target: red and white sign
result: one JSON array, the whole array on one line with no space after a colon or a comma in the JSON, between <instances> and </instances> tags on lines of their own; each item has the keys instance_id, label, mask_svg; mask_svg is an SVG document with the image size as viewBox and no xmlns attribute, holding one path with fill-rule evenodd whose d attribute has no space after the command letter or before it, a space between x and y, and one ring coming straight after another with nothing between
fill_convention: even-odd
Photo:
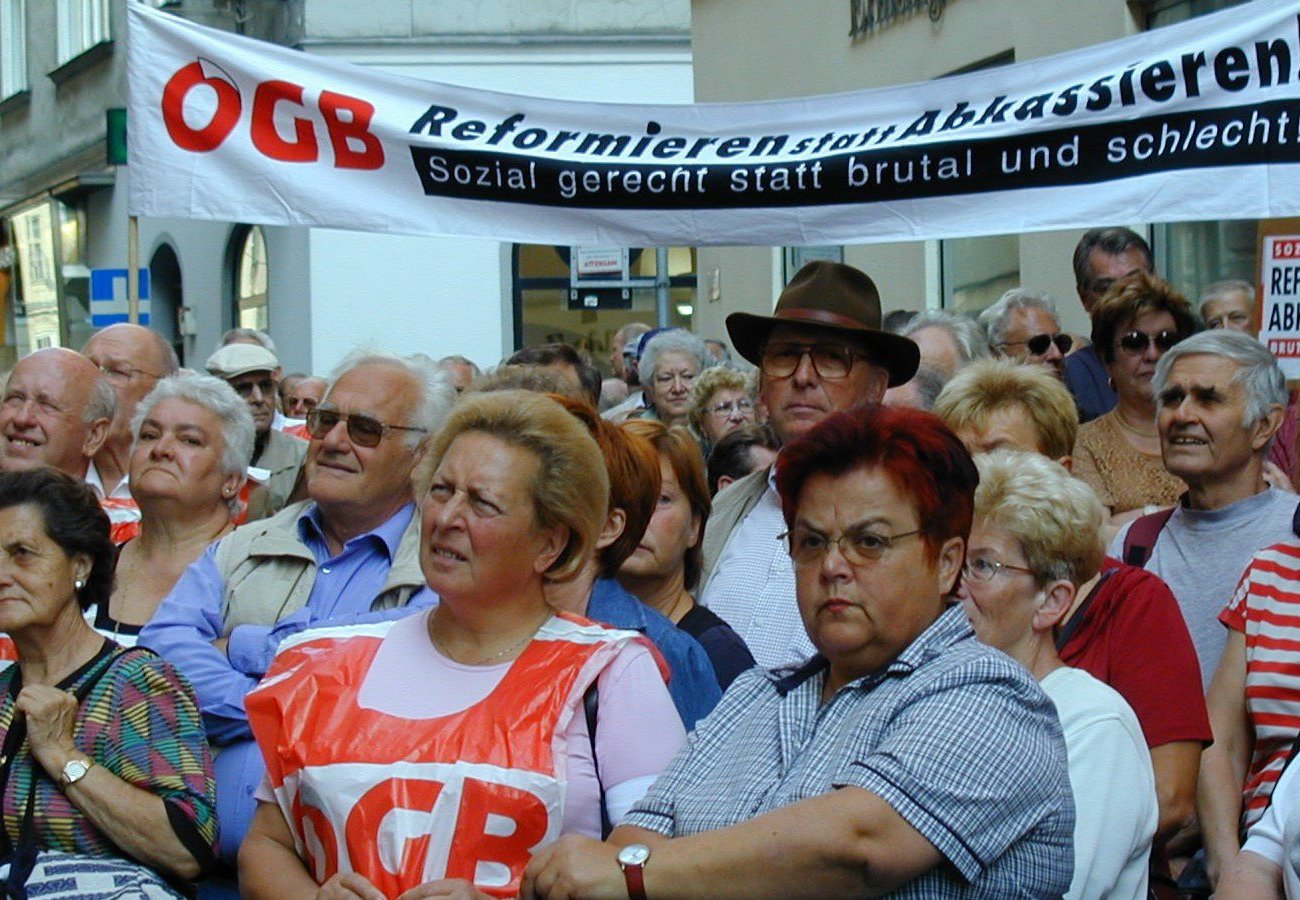
<instances>
[{"instance_id":1,"label":"red and white sign","mask_svg":"<svg viewBox=\"0 0 1300 900\"><path fill-rule=\"evenodd\" d=\"M1288 380L1300 378L1300 236L1272 236L1265 238L1260 277L1261 319L1260 339L1278 359Z\"/></svg>"}]
</instances>

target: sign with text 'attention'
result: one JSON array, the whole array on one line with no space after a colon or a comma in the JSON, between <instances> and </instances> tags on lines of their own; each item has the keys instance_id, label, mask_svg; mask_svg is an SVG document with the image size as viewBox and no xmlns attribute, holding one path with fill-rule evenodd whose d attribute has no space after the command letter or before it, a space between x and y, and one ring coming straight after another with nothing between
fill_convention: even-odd
<instances>
[{"instance_id":1,"label":"sign with text 'attention'","mask_svg":"<svg viewBox=\"0 0 1300 900\"><path fill-rule=\"evenodd\" d=\"M1255 0L1215 14L1068 53L916 84L835 95L756 103L657 105L586 103L510 95L393 75L217 31L132 2L129 9L128 64L131 134L130 212L139 215L484 237L507 241L598 247L731 244L828 245L1072 228L1115 222L1261 218L1300 214L1300 0Z\"/></svg>"}]
</instances>

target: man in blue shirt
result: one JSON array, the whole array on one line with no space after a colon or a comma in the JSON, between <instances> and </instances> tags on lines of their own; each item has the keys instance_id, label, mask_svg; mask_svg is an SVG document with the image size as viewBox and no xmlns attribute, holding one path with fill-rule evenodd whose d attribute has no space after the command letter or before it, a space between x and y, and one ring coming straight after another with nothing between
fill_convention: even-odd
<instances>
[{"instance_id":1,"label":"man in blue shirt","mask_svg":"<svg viewBox=\"0 0 1300 900\"><path fill-rule=\"evenodd\" d=\"M418 562L419 521L411 494L410 477L420 444L443 424L455 392L437 368L385 355L363 355L344 361L326 397L306 420L312 437L305 462L310 500L290 506L269 519L243 526L218 542L186 570L141 636L141 641L176 665L195 685L210 739L215 746L222 856L233 862L256 805L252 794L265 771L244 713L244 697L265 672L282 638L308 627L373 621L432 604L436 599L426 587Z\"/></svg>"}]
</instances>

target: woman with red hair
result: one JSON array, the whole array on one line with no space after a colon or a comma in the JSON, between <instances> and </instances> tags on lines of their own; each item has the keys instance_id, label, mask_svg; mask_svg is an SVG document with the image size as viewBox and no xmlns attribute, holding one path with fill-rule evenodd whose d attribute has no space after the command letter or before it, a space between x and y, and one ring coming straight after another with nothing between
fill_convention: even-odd
<instances>
[{"instance_id":1,"label":"woman with red hair","mask_svg":"<svg viewBox=\"0 0 1300 900\"><path fill-rule=\"evenodd\" d=\"M963 611L947 602L961 571L978 477L973 462L956 436L928 412L872 405L830 416L781 451L776 476L803 623L817 652L803 664L769 671L756 668L740 675L673 762L605 843L568 837L538 852L526 871L521 896L747 896L754 897L835 896L1061 896L1071 884L1074 815L1064 742L1052 703L1024 668L976 640Z\"/></svg>"}]
</instances>

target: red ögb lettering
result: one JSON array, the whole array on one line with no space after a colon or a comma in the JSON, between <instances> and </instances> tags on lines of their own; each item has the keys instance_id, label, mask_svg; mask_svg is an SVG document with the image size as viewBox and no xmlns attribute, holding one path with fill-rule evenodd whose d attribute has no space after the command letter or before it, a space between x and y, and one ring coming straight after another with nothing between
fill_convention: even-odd
<instances>
[{"instance_id":1,"label":"red \u00f6gb lettering","mask_svg":"<svg viewBox=\"0 0 1300 900\"><path fill-rule=\"evenodd\" d=\"M382 144L369 129L376 108L372 104L359 98L323 89L314 103L303 86L284 80L268 80L255 86L248 133L253 146L263 155L276 161L311 163L320 159L317 125L322 123L333 153L334 168L372 170L382 167L385 157ZM209 61L197 60L179 69L164 86L161 109L167 133L178 147L193 152L211 152L219 147L229 138L241 119L244 104L233 78ZM185 105L193 90L203 85L215 92L216 105L209 121L198 129L185 121ZM290 138L277 129L276 113L292 112Z\"/></svg>"}]
</instances>

